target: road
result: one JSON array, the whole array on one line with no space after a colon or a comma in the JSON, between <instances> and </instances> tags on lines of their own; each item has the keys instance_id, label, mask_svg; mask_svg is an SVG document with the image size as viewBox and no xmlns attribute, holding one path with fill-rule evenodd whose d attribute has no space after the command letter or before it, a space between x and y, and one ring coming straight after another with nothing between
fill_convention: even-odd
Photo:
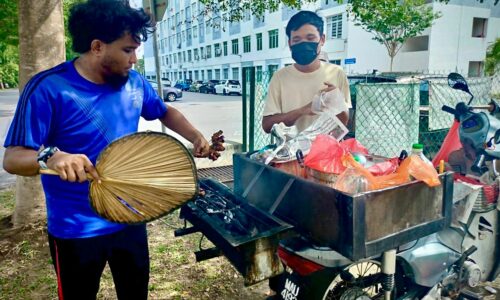
<instances>
[{"instance_id":1,"label":"road","mask_svg":"<svg viewBox=\"0 0 500 300\"><path fill-rule=\"evenodd\" d=\"M172 103L167 103L182 112L191 123L202 132L202 133L208 140L213 133L219 130L223 130L226 140L241 143L242 139L242 105L241 96L233 96L211 95L187 92L184 92L183 97ZM8 90L0 90L0 139L2 143L2 147L0 147L0 161L3 161L4 150L3 145L11 120L16 108L19 94L17 90L12 89ZM162 131L161 123L158 121L148 121L141 119L139 126L139 131L144 131L148 130L157 131ZM15 183L15 176L8 174L0 167L0 189ZM187 141L178 136L185 144L190 145Z\"/></svg>"}]
</instances>

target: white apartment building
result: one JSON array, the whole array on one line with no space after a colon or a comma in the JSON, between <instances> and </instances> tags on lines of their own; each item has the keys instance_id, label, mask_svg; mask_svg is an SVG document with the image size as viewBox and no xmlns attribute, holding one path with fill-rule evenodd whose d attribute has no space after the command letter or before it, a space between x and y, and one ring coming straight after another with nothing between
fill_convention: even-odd
<instances>
[{"instance_id":1,"label":"white apartment building","mask_svg":"<svg viewBox=\"0 0 500 300\"><path fill-rule=\"evenodd\" d=\"M161 77L175 81L189 78L193 80L228 79L241 79L241 70L245 67L256 66L257 77L264 71L274 71L293 62L289 49L285 28L288 21L297 11L284 6L276 11L268 12L260 19L247 13L241 21L236 23L222 22L224 11L209 20L201 15L203 7L199 1L181 0L169 1L170 6L158 26L157 32ZM394 60L393 71L411 71L440 72L457 71L470 76L482 75L487 46L500 36L500 5L494 6L493 1L451 0L447 4L439 3L430 3L434 10L442 12L442 17L435 21L432 27L424 31L420 36L410 39L403 47ZM342 5L330 0L322 0L302 8L315 11L325 19L326 42L323 49L328 55L330 62L343 66L347 73L367 73L373 70L388 71L390 60L385 47L372 39L372 35L348 19L345 1ZM155 78L155 72L151 39L145 44L145 68L147 78ZM213 27L212 22L220 26Z\"/></svg>"}]
</instances>

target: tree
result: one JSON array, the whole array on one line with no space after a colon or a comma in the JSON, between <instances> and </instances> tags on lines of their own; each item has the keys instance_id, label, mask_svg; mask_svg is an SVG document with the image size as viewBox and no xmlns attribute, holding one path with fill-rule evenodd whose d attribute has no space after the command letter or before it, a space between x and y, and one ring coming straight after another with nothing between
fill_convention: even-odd
<instances>
[{"instance_id":1,"label":"tree","mask_svg":"<svg viewBox=\"0 0 500 300\"><path fill-rule=\"evenodd\" d=\"M394 58L407 40L418 35L427 28L431 26L433 21L441 16L439 13L434 13L432 7L425 4L426 0L351 0L349 12L354 16L355 24L361 27L374 35L373 39L386 47L390 60L390 70L392 71Z\"/></svg>"},{"instance_id":2,"label":"tree","mask_svg":"<svg viewBox=\"0 0 500 300\"><path fill-rule=\"evenodd\" d=\"M62 0L18 0L19 32L19 51L20 65L19 76L20 90L22 90L30 78L37 73L59 64L65 60L65 50ZM39 176L33 177L26 177L18 176L16 183L16 205L12 220L14 227L20 227L42 218L45 214L45 206L43 193L41 189Z\"/></svg>"},{"instance_id":3,"label":"tree","mask_svg":"<svg viewBox=\"0 0 500 300\"><path fill-rule=\"evenodd\" d=\"M491 44L488 48L488 50L486 56L486 63L485 70L486 74L490 75L494 75L495 71L500 71L498 68L499 68L500 62L500 38L497 38L494 43Z\"/></svg>"},{"instance_id":4,"label":"tree","mask_svg":"<svg viewBox=\"0 0 500 300\"><path fill-rule=\"evenodd\" d=\"M3 7L0 11L0 90L7 86L12 87L17 86L18 78L18 55L17 50L18 40L17 5L16 1L8 0L0 0L0 7Z\"/></svg>"},{"instance_id":5,"label":"tree","mask_svg":"<svg viewBox=\"0 0 500 300\"><path fill-rule=\"evenodd\" d=\"M72 41L71 36L69 33L67 26L63 26L65 27L65 38L66 58L67 60L71 60L77 57L79 55L73 51L72 48ZM69 11L70 9L74 4L84 2L84 0L63 0L63 8L64 20L64 24L67 24L69 16Z\"/></svg>"}]
</instances>

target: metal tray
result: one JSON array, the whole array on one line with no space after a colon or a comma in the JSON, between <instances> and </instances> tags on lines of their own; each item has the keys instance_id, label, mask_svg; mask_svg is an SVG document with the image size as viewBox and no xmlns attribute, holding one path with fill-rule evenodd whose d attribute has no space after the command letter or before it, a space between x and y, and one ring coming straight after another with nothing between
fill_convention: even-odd
<instances>
[{"instance_id":1,"label":"metal tray","mask_svg":"<svg viewBox=\"0 0 500 300\"><path fill-rule=\"evenodd\" d=\"M199 251L195 253L198 261L204 260L223 254L243 276L245 285L251 285L282 273L283 267L277 255L277 250L281 235L291 228L291 225L255 207L242 199L221 183L211 179L204 179L199 181L202 189L216 193L218 197L221 197L235 205L234 217L238 223L238 230L226 223L215 213L207 213L193 201L188 203L181 208L181 216L191 223L194 227L183 229L189 233L200 231L218 248ZM185 235L181 233L175 235ZM245 229L242 230L242 224Z\"/></svg>"},{"instance_id":2,"label":"metal tray","mask_svg":"<svg viewBox=\"0 0 500 300\"><path fill-rule=\"evenodd\" d=\"M233 154L234 176L234 192L250 203L293 225L295 230L317 245L330 247L349 259L356 260L381 254L382 252L441 230L450 225L453 187L453 173L440 174L441 186L431 188L421 181L415 181L399 186L353 195L343 193L325 185L305 180L250 159L244 154Z\"/></svg>"}]
</instances>

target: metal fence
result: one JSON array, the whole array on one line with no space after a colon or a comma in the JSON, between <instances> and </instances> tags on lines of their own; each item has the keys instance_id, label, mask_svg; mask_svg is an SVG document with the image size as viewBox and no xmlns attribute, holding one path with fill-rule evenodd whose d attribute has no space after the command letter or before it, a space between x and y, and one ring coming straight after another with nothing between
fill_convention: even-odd
<instances>
[{"instance_id":1,"label":"metal fence","mask_svg":"<svg viewBox=\"0 0 500 300\"><path fill-rule=\"evenodd\" d=\"M352 133L355 137L373 153L390 157L397 156L402 149L410 150L412 143L424 143L424 154L431 159L438 151L453 121L453 116L440 110L443 105L454 107L459 101L468 101L469 97L463 92L451 89L448 85L445 74L436 75L426 74L418 77L426 79L412 80L408 83L359 83L351 91L356 93L356 105ZM245 151L252 151L271 143L270 135L266 134L262 129L261 122L269 83L272 73L268 72L257 73L255 67L248 67L243 70L243 146ZM487 104L493 97L500 101L500 74L490 77L466 78L472 93L475 95L473 105Z\"/></svg>"}]
</instances>

